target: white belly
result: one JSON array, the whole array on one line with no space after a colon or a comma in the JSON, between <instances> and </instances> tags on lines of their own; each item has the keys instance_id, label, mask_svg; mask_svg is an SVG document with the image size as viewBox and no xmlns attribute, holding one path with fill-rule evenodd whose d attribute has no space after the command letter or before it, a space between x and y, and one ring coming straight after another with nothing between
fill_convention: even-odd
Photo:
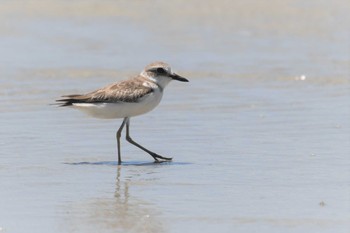
<instances>
[{"instance_id":1,"label":"white belly","mask_svg":"<svg viewBox=\"0 0 350 233\"><path fill-rule=\"evenodd\" d=\"M84 112L92 117L108 119L130 117L140 115L148 112L155 108L159 103L162 97L162 92L157 91L148 95L144 98L137 102L128 102L106 103L74 103L72 107Z\"/></svg>"}]
</instances>

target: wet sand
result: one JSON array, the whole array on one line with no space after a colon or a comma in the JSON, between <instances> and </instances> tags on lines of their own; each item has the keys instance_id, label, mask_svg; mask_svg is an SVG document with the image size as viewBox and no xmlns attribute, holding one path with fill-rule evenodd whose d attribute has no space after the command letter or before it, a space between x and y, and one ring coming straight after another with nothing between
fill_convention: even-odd
<instances>
[{"instance_id":1,"label":"wet sand","mask_svg":"<svg viewBox=\"0 0 350 233\"><path fill-rule=\"evenodd\" d=\"M225 1L205 2L192 0L169 3L154 1L117 2L83 1L51 1L3 2L0 7L0 47L2 55L0 66L0 175L1 179L0 202L0 232L283 232L348 232L350 228L350 159L350 99L349 58L350 36L345 22L350 22L350 4L343 1L326 2L314 1L272 1L261 3L257 1ZM163 60L171 64L176 71L189 79L190 83L170 83L160 105L149 114L131 119L131 132L134 139L151 149L174 159L173 163L153 164L151 157L126 142L122 142L124 165L117 166L115 132L121 120L96 120L71 109L62 109L50 105L59 95L91 91L102 86L137 74L145 65L155 60Z\"/></svg>"}]
</instances>

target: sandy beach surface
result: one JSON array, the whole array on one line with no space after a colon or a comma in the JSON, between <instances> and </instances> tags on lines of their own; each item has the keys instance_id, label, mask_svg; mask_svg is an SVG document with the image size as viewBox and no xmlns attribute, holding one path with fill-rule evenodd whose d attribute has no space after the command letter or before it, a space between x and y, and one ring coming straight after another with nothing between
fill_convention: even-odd
<instances>
[{"instance_id":1,"label":"sandy beach surface","mask_svg":"<svg viewBox=\"0 0 350 233\"><path fill-rule=\"evenodd\" d=\"M172 1L37 1L2 1L0 7L0 233L57 232L165 232L174 233L233 232L246 233L255 232L278 233L283 232L346 233L350 231L350 117L350 3L346 1L291 0L209 1L189 0ZM115 133L122 120L101 120L90 118L75 110L49 105L62 95L88 92L139 73L145 65L156 60L168 62L180 74L190 79L189 83L171 82L167 88L161 104L151 113L131 119L131 132L134 139L152 150L175 159L172 163L154 164L151 157L122 140L124 164L117 166Z\"/></svg>"}]
</instances>

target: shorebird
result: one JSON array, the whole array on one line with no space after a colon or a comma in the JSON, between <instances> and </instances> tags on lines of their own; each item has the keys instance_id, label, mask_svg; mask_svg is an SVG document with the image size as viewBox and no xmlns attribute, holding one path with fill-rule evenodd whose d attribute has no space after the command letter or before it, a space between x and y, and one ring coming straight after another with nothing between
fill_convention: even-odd
<instances>
[{"instance_id":1,"label":"shorebird","mask_svg":"<svg viewBox=\"0 0 350 233\"><path fill-rule=\"evenodd\" d=\"M186 78L180 76L172 71L169 65L163 62L154 62L145 67L143 71L136 77L123 81L114 83L102 88L86 94L80 94L64 95L62 99L56 100L61 107L71 107L80 110L93 117L98 118L108 119L123 118L123 121L116 133L118 156L118 164L122 164L120 139L123 128L126 126L126 140L130 143L141 149L151 155L156 162L172 161L172 158L162 156L145 148L133 140L130 136L130 118L136 116L147 113L155 108L160 102L163 95L164 89L170 81L175 80L183 82L189 82Z\"/></svg>"}]
</instances>

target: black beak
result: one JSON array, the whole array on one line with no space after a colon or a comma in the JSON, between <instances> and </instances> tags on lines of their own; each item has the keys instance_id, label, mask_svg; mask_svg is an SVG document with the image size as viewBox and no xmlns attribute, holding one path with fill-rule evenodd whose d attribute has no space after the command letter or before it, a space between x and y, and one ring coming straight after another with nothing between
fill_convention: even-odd
<instances>
[{"instance_id":1,"label":"black beak","mask_svg":"<svg viewBox=\"0 0 350 233\"><path fill-rule=\"evenodd\" d=\"M173 73L169 75L173 80L175 80L183 82L189 82L189 80L176 74L177 73Z\"/></svg>"}]
</instances>

